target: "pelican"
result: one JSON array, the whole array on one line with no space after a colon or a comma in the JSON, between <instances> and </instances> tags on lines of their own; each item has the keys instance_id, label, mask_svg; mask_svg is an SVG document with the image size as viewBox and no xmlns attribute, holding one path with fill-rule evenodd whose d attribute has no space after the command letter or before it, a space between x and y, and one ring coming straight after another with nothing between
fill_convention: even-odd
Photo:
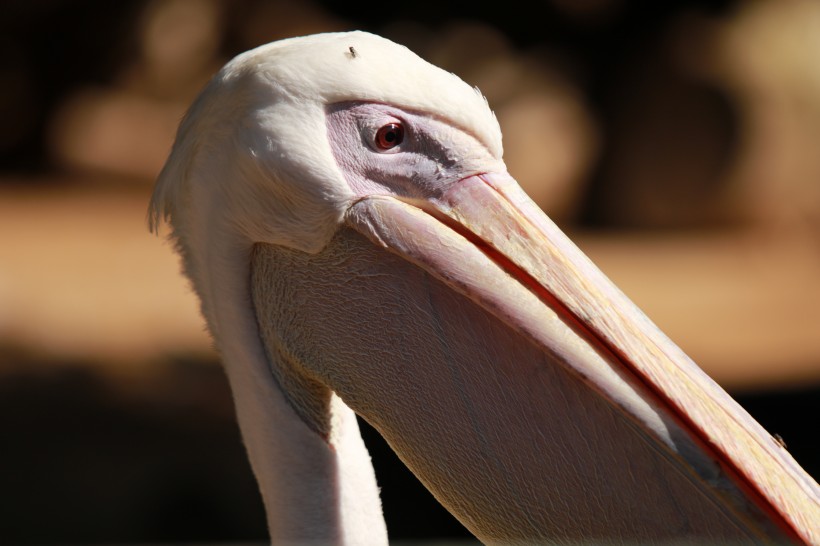
<instances>
[{"instance_id":1,"label":"pelican","mask_svg":"<svg viewBox=\"0 0 820 546\"><path fill-rule=\"evenodd\" d=\"M294 38L265 45L235 57L216 75L189 109L155 188L149 214L151 229L166 221L230 380L241 431L265 505L273 543L384 544L387 540L376 479L354 414L373 425L423 484L479 539L489 544L695 540L820 544L819 488L784 449L635 307L524 194L503 164L500 126L482 95L455 76L429 64L404 47L369 33L349 32Z\"/></svg>"}]
</instances>

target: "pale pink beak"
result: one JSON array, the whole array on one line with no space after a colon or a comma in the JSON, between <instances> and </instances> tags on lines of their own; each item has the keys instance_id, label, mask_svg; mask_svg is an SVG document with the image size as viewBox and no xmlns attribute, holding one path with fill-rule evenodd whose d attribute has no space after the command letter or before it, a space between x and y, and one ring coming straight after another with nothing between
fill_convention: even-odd
<instances>
[{"instance_id":1,"label":"pale pink beak","mask_svg":"<svg viewBox=\"0 0 820 546\"><path fill-rule=\"evenodd\" d=\"M436 199L413 201L384 196L366 197L348 210L347 224L373 242L418 267L473 302L513 332L515 339L495 342L453 364L449 387L431 386L430 401L461 396L465 425L455 433L476 436L475 445L489 465L481 470L486 479L503 481L514 469L498 467L506 449L518 449L524 462L543 457L539 468L520 482L506 485L516 499L531 487L541 506L512 507L513 499L497 511L499 517L550 528L549 539L576 538L568 529L572 522L593 527L592 535L602 539L635 538L664 538L663 529L682 524L705 527L694 535L771 541L820 542L820 496L817 485L782 447L629 301L505 174L486 174L465 178ZM492 524L481 520L488 507L464 503L424 457L453 457L448 447L432 454L417 454L411 442L428 438L424 428L401 417L382 418L357 405L354 395L350 405L377 427L419 477L479 538L504 541L515 536L489 536ZM626 500L645 494L636 485L652 490L651 480L672 480L638 502L657 504L657 532L635 533L619 530L609 535L598 524L595 508L588 510L572 495L617 511L627 500L607 501L623 494ZM513 413L497 422L487 400L499 390L527 408L520 424ZM537 424L551 419L570 421L571 438L527 438L557 430ZM455 310L434 299L437 292L429 289L431 305L440 312L442 325L473 311ZM498 352L491 379L472 378L487 351ZM636 455L626 454L610 444L645 442L650 447ZM557 391L558 377L568 377L576 399L560 401L569 386ZM585 452L589 459L552 465L557 458ZM622 414L625 432L618 432L609 421L611 411ZM627 517L639 509L624 507L625 514L612 514L612 518ZM566 475L540 481L555 468ZM544 379L545 368L563 371ZM493 391L484 390L483 380L494 382ZM619 468L634 459L638 468ZM529 348L517 349L521 337ZM564 442L564 451L552 445Z\"/></svg>"}]
</instances>

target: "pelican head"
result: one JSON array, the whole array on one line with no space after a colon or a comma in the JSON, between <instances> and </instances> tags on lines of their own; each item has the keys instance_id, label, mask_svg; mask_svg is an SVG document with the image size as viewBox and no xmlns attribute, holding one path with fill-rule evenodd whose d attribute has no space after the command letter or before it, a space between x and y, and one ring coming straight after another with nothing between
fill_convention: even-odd
<instances>
[{"instance_id":1,"label":"pelican head","mask_svg":"<svg viewBox=\"0 0 820 546\"><path fill-rule=\"evenodd\" d=\"M820 542L818 487L787 452L676 347L596 268L525 195L505 168L499 124L479 91L388 40L361 31L289 39L263 46L232 59L210 82L182 121L174 147L156 186L150 210L151 228L166 220L228 373L245 444L263 496L273 540L362 544L384 543L387 539L374 475L353 411L373 425L434 496L483 542L496 543L547 541L651 541L674 540Z\"/></svg>"}]
</instances>

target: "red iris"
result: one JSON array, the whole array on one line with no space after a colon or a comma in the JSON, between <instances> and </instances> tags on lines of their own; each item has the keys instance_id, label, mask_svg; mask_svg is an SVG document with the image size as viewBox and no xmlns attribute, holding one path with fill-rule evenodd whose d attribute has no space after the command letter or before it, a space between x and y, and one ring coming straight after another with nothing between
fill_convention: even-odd
<instances>
[{"instance_id":1,"label":"red iris","mask_svg":"<svg viewBox=\"0 0 820 546\"><path fill-rule=\"evenodd\" d=\"M376 146L381 150L388 150L393 148L402 143L404 136L404 129L402 125L398 123L389 123L378 130L375 137Z\"/></svg>"}]
</instances>

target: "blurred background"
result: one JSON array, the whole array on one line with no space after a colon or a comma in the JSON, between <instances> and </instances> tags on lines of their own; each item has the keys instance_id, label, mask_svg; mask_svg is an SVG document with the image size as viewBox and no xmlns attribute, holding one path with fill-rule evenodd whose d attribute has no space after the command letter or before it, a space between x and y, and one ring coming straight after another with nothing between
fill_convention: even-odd
<instances>
[{"instance_id":1,"label":"blurred background","mask_svg":"<svg viewBox=\"0 0 820 546\"><path fill-rule=\"evenodd\" d=\"M153 182L167 155L179 120L202 85L234 54L273 40L316 32L361 29L390 37L482 89L501 121L509 170L585 252L666 332L770 431L782 435L795 458L816 478L820 471L820 4L814 0L746 1L507 0L459 6L425 0L355 7L339 1L189 0L3 0L0 13L0 544L265 541L263 508L240 443L227 384L170 246L146 231L146 209ZM468 536L406 472L376 435L365 427L364 434L375 460L392 539Z\"/></svg>"}]
</instances>

